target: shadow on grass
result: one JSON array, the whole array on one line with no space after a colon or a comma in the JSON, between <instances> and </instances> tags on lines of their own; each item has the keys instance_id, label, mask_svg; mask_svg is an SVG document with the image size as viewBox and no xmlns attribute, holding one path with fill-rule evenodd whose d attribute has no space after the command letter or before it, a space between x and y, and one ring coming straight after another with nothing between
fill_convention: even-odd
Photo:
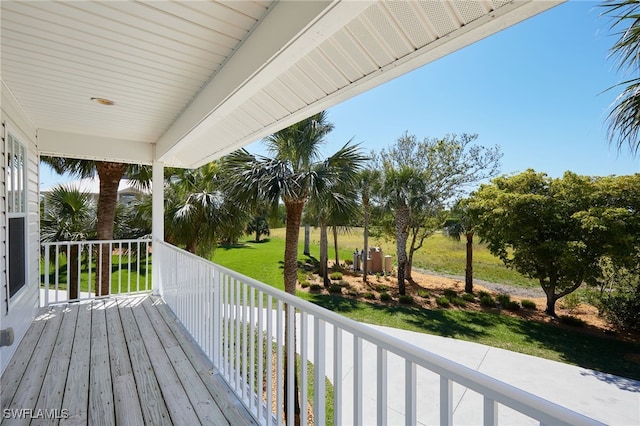
<instances>
[{"instance_id":1,"label":"shadow on grass","mask_svg":"<svg viewBox=\"0 0 640 426\"><path fill-rule=\"evenodd\" d=\"M524 346L520 352L532 354L536 348L556 352L564 362L595 371L587 372L600 380L616 384L620 389L640 392L640 384L631 382L624 378L640 380L640 365L624 358L630 354L640 354L640 344L622 341L593 335L577 329L566 328L491 312L473 312L449 309L425 309L407 306L373 304L333 295L311 294L309 298L312 302L358 321L422 332L442 336L478 342L500 347L500 343L504 343L504 348L518 351L518 346ZM529 345L520 343L523 338ZM612 374L623 378L612 377L607 374Z\"/></svg>"},{"instance_id":2,"label":"shadow on grass","mask_svg":"<svg viewBox=\"0 0 640 426\"><path fill-rule=\"evenodd\" d=\"M237 249L254 249L254 247L253 247L245 242L246 243L225 244L220 244L217 249L222 249L226 251Z\"/></svg>"}]
</instances>

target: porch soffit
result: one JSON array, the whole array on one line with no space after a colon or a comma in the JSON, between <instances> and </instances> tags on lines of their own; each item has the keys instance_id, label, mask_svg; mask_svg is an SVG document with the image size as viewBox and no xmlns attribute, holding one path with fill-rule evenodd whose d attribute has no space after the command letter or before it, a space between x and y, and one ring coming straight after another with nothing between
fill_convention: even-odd
<instances>
[{"instance_id":1,"label":"porch soffit","mask_svg":"<svg viewBox=\"0 0 640 426\"><path fill-rule=\"evenodd\" d=\"M327 1L108 2L104 1L21 2L1 1L1 77L13 96L39 130L39 150L44 154L128 162L149 163L156 159L178 167L197 167L308 116L383 83L554 6L565 0L523 0ZM93 97L112 99L116 105L103 106L89 100Z\"/></svg>"}]
</instances>

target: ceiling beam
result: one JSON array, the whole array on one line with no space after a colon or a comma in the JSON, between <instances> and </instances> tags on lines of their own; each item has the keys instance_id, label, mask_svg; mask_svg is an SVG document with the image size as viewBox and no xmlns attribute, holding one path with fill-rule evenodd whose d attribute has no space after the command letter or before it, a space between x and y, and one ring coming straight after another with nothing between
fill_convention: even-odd
<instances>
[{"instance_id":1,"label":"ceiling beam","mask_svg":"<svg viewBox=\"0 0 640 426\"><path fill-rule=\"evenodd\" d=\"M98 161L123 162L148 165L153 162L154 154L154 145L148 143L130 140L110 138L93 135L87 135L47 129L39 129L37 138L38 150L41 155L45 155L83 159Z\"/></svg>"},{"instance_id":2,"label":"ceiling beam","mask_svg":"<svg viewBox=\"0 0 640 426\"><path fill-rule=\"evenodd\" d=\"M285 69L308 53L371 5L372 1L343 2L331 1L279 1L260 24L221 69L200 92L176 121L156 143L156 160L171 162L172 152L177 149L181 150L207 138L213 138L209 131L217 121L239 106L242 101L254 94L274 79Z\"/></svg>"}]
</instances>

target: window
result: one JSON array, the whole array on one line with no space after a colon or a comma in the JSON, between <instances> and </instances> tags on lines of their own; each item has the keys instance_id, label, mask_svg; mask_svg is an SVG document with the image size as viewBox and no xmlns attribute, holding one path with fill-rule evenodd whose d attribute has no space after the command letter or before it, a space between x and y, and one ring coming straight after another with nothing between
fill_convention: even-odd
<instances>
[{"instance_id":1,"label":"window","mask_svg":"<svg viewBox=\"0 0 640 426\"><path fill-rule=\"evenodd\" d=\"M26 154L24 146L9 132L7 139L7 166L6 173L8 232L8 250L7 254L8 260L8 274L9 298L13 297L26 283L27 279L26 267L27 241L27 202L26 179Z\"/></svg>"}]
</instances>

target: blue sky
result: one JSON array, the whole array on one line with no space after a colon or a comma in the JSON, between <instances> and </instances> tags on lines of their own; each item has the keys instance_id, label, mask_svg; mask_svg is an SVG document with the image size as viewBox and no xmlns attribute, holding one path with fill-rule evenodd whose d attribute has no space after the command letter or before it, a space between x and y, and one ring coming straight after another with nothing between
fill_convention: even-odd
<instances>
[{"instance_id":1,"label":"blue sky","mask_svg":"<svg viewBox=\"0 0 640 426\"><path fill-rule=\"evenodd\" d=\"M625 79L607 53L615 40L610 31L608 19L601 17L600 2L573 0L556 7L334 107L329 110L329 118L335 127L328 137L325 154L329 155L351 138L367 151L390 146L406 131L421 138L467 133L478 134L477 143L487 146L499 145L503 153L501 173L512 174L531 168L559 178L567 169L583 175L622 175L640 172L640 156L634 159L626 148L619 152L606 141L606 117L608 109L620 90L606 90ZM46 187L60 179L43 167L41 181ZM262 151L261 142L248 146L249 151Z\"/></svg>"}]
</instances>

